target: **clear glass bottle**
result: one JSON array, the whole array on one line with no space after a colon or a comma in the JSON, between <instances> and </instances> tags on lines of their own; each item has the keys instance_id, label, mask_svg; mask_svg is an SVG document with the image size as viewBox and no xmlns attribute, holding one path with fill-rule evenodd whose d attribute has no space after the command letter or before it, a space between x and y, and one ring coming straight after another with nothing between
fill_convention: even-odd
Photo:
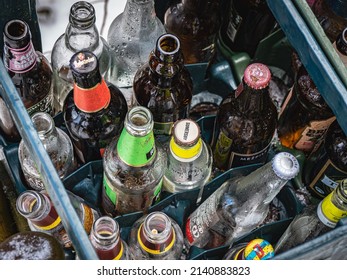
<instances>
[{"instance_id":1,"label":"clear glass bottle","mask_svg":"<svg viewBox=\"0 0 347 280\"><path fill-rule=\"evenodd\" d=\"M129 249L127 243L121 239L120 234L120 230L118 222L112 218L108 216L100 216L94 223L91 230L90 235L90 239L91 243L95 250L100 260L130 260Z\"/></svg>"},{"instance_id":2,"label":"clear glass bottle","mask_svg":"<svg viewBox=\"0 0 347 280\"><path fill-rule=\"evenodd\" d=\"M86 163L95 160L101 160L105 148L111 141L115 137L119 135L123 127L123 123L128 109L125 98L120 90L112 84L105 81L100 72L99 63L96 55L89 51L81 51L74 54L70 61L70 68L72 71L74 82L74 88L70 92L65 100L63 111L64 121L70 137L71 137L76 153L82 163Z\"/></svg>"},{"instance_id":3,"label":"clear glass bottle","mask_svg":"<svg viewBox=\"0 0 347 280\"><path fill-rule=\"evenodd\" d=\"M73 245L62 224L61 219L47 193L33 190L26 190L19 195L16 202L17 210L20 214L28 220L29 227L33 231L45 232L57 238L64 248L72 249ZM94 222L100 215L100 213L86 204L83 199L68 191L67 191L71 202L85 229L87 234L89 234Z\"/></svg>"},{"instance_id":4,"label":"clear glass bottle","mask_svg":"<svg viewBox=\"0 0 347 280\"><path fill-rule=\"evenodd\" d=\"M64 33L56 41L52 49L51 62L53 70L54 92L54 106L55 114L59 113L62 109L64 101L74 85L73 77L71 71L69 62L72 56L77 52L84 50L88 50L94 53L98 59L101 75L104 76L109 68L110 62L109 46L105 39L100 35L95 23L96 19L95 10L91 3L84 1L78 1L71 6L69 17L69 22Z\"/></svg>"},{"instance_id":5,"label":"clear glass bottle","mask_svg":"<svg viewBox=\"0 0 347 280\"><path fill-rule=\"evenodd\" d=\"M274 248L269 242L265 240L260 238L256 238L248 242L240 243L231 247L223 257L224 260L265 260L270 259L274 257Z\"/></svg>"},{"instance_id":6,"label":"clear glass bottle","mask_svg":"<svg viewBox=\"0 0 347 280\"><path fill-rule=\"evenodd\" d=\"M183 0L173 2L170 7L166 11L164 17L164 25L167 32L175 35L180 39L185 64L189 64L207 62L211 61L215 53L215 40L221 24L221 6L223 1L219 0Z\"/></svg>"},{"instance_id":7,"label":"clear glass bottle","mask_svg":"<svg viewBox=\"0 0 347 280\"><path fill-rule=\"evenodd\" d=\"M143 216L134 223L131 229L129 237L129 246L132 258L135 260L178 260L183 258L183 234L181 229L178 225L175 220L174 220L163 212L157 211Z\"/></svg>"},{"instance_id":8,"label":"clear glass bottle","mask_svg":"<svg viewBox=\"0 0 347 280\"><path fill-rule=\"evenodd\" d=\"M171 137L173 123L178 120L189 117L189 110L192 97L193 84L191 76L184 64L179 39L175 36L171 34L164 34L158 38L154 49L150 54L146 62L136 73L133 85L135 104L149 108L153 115L154 123L154 134L159 142L167 146Z\"/></svg>"},{"instance_id":9,"label":"clear glass bottle","mask_svg":"<svg viewBox=\"0 0 347 280\"><path fill-rule=\"evenodd\" d=\"M183 119L175 122L173 129L173 135L170 142L166 169L163 180L163 190L172 193L181 192L199 188L201 194L204 186L210 178L212 169L212 153L209 145L205 143L200 134L200 127L196 122L190 119ZM198 203L200 200L200 195L198 198Z\"/></svg>"},{"instance_id":10,"label":"clear glass bottle","mask_svg":"<svg viewBox=\"0 0 347 280\"><path fill-rule=\"evenodd\" d=\"M347 67L347 28L345 28L338 36L335 41L334 40L333 46L340 58L344 65Z\"/></svg>"},{"instance_id":11,"label":"clear glass bottle","mask_svg":"<svg viewBox=\"0 0 347 280\"><path fill-rule=\"evenodd\" d=\"M159 198L161 190L164 172L166 165L166 154L160 145L157 145L153 133L153 118L151 113L147 108L140 106L135 106L129 110L124 122L124 127L119 137L115 137L113 141L106 148L103 160L104 173L103 177L102 200L102 207L105 212L112 216L129 213L137 211L142 211L146 212L151 205Z\"/></svg>"},{"instance_id":12,"label":"clear glass bottle","mask_svg":"<svg viewBox=\"0 0 347 280\"><path fill-rule=\"evenodd\" d=\"M336 118L334 114L318 90L304 66L302 65L297 73L295 82L291 90L288 94L280 112L277 129L280 143L285 147L302 151L307 157L319 148L324 138L325 133L331 124Z\"/></svg>"},{"instance_id":13,"label":"clear glass bottle","mask_svg":"<svg viewBox=\"0 0 347 280\"><path fill-rule=\"evenodd\" d=\"M227 170L231 168L258 163L264 163L267 159L269 149L277 127L277 120L278 116L277 109L272 100L269 93L269 85L271 78L271 73L269 69L266 65L259 63L252 63L245 69L243 79L235 91L225 98L219 106L215 122L213 139L212 145L214 162L214 166L221 170Z\"/></svg>"},{"instance_id":14,"label":"clear glass bottle","mask_svg":"<svg viewBox=\"0 0 347 280\"><path fill-rule=\"evenodd\" d=\"M325 197L337 187L339 181L347 178L347 138L336 119L329 127L326 133L322 144L319 149L310 155L305 162L303 173L303 181L313 195L320 199Z\"/></svg>"},{"instance_id":15,"label":"clear glass bottle","mask_svg":"<svg viewBox=\"0 0 347 280\"><path fill-rule=\"evenodd\" d=\"M4 28L4 50L3 61L8 73L11 78L14 85L30 116L37 111L47 112L52 115L53 90L52 81L53 77L51 65L44 55L34 49L28 24L21 20L16 19L8 21ZM7 141L14 142L19 142L21 138L10 112L2 98L0 98L0 128Z\"/></svg>"},{"instance_id":16,"label":"clear glass bottle","mask_svg":"<svg viewBox=\"0 0 347 280\"><path fill-rule=\"evenodd\" d=\"M269 205L287 182L298 174L299 170L299 164L296 158L292 154L285 152L280 152L270 161L246 176L233 178L229 179L224 183L215 191L190 214L186 222L185 229L185 240L187 247L194 246L203 248L212 240L212 233L219 241L213 243L215 247L223 245L230 245L237 238L251 231L261 224L267 216L269 209Z\"/></svg>"},{"instance_id":17,"label":"clear glass bottle","mask_svg":"<svg viewBox=\"0 0 347 280\"><path fill-rule=\"evenodd\" d=\"M302 212L295 217L278 241L275 246L275 253L278 254L288 250L313 239L335 228L339 220L347 216L347 179L342 180L336 188L336 189L323 199L318 205L312 204L304 208Z\"/></svg>"},{"instance_id":18,"label":"clear glass bottle","mask_svg":"<svg viewBox=\"0 0 347 280\"><path fill-rule=\"evenodd\" d=\"M49 114L42 112L38 112L32 115L31 119L37 131L39 137L52 162L55 167L60 178L64 178L77 168L77 163L74 154L72 142L69 137L64 131L57 127L56 127L53 119ZM25 180L29 187L36 190L44 190L45 186L40 173L39 172L37 166L23 140L21 140L18 149L18 155L19 161Z\"/></svg>"},{"instance_id":19,"label":"clear glass bottle","mask_svg":"<svg viewBox=\"0 0 347 280\"><path fill-rule=\"evenodd\" d=\"M165 29L163 24L156 15L155 10L155 0L127 0L124 11L113 20L108 31L107 40L110 47L111 64L110 69L107 74L107 79L114 84L122 89L129 104L131 102L133 81L136 71L144 64L148 61L148 57L159 36L165 33ZM129 92L122 88L129 88Z\"/></svg>"}]
</instances>

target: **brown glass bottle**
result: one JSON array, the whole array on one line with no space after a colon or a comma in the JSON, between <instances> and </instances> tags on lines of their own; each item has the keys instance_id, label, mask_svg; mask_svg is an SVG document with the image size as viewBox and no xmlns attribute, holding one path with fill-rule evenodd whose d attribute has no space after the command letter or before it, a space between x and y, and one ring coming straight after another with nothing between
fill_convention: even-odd
<instances>
[{"instance_id":1,"label":"brown glass bottle","mask_svg":"<svg viewBox=\"0 0 347 280\"><path fill-rule=\"evenodd\" d=\"M219 37L230 50L234 52L244 52L248 53L250 57L254 56L257 47L260 41L270 34L273 30L276 24L276 20L268 7L266 0L230 0L225 11L226 15L223 19Z\"/></svg>"},{"instance_id":2,"label":"brown glass bottle","mask_svg":"<svg viewBox=\"0 0 347 280\"><path fill-rule=\"evenodd\" d=\"M269 68L266 65L258 63L253 63L248 66L244 72L243 80L234 92L225 98L220 105L214 125L213 148L214 166L222 170L226 170L230 168L235 167L258 163L265 163L268 151L277 126L277 110L269 95L269 86L271 75Z\"/></svg>"},{"instance_id":3,"label":"brown glass bottle","mask_svg":"<svg viewBox=\"0 0 347 280\"><path fill-rule=\"evenodd\" d=\"M153 115L154 123L153 133L160 143L167 143L170 139L172 126L175 121L188 117L192 95L193 83L189 72L184 65L183 58L180 46L180 41L175 35L169 34L164 34L158 38L155 48L150 54L148 62L139 69L135 75L133 86L136 105L147 107Z\"/></svg>"},{"instance_id":4,"label":"brown glass bottle","mask_svg":"<svg viewBox=\"0 0 347 280\"><path fill-rule=\"evenodd\" d=\"M29 28L26 22L17 19L7 22L4 28L4 50L3 61L8 73L11 78L14 85L29 114L30 115L38 111L46 112L52 114L53 91L52 90L52 69L48 60L39 52L34 49ZM0 106L0 127L7 141L16 142L20 141L20 136L9 111L6 106L5 102L1 99Z\"/></svg>"},{"instance_id":5,"label":"brown glass bottle","mask_svg":"<svg viewBox=\"0 0 347 280\"><path fill-rule=\"evenodd\" d=\"M65 124L72 140L77 155L81 162L86 163L90 161L101 159L105 148L115 136L119 135L123 127L123 122L127 112L127 103L121 91L114 85L106 82L100 73L98 59L92 52L86 51L82 51L74 54L70 61L70 67L72 71L74 82L74 87L68 95L64 103L63 112Z\"/></svg>"},{"instance_id":6,"label":"brown glass bottle","mask_svg":"<svg viewBox=\"0 0 347 280\"><path fill-rule=\"evenodd\" d=\"M337 187L339 181L347 177L347 138L336 119L330 126L325 135L324 141L318 150L309 157L305 163L303 175L304 175L303 181L308 187L312 194L321 199L325 197Z\"/></svg>"},{"instance_id":7,"label":"brown glass bottle","mask_svg":"<svg viewBox=\"0 0 347 280\"><path fill-rule=\"evenodd\" d=\"M339 56L341 60L347 68L347 28L345 28L339 35L336 40L333 44L333 46Z\"/></svg>"},{"instance_id":8,"label":"brown glass bottle","mask_svg":"<svg viewBox=\"0 0 347 280\"><path fill-rule=\"evenodd\" d=\"M215 51L214 43L221 23L220 12L222 1L220 0L182 0L177 3L177 1L166 10L164 17L164 24L166 31L176 35L180 40L185 63L188 64L204 62L209 62L213 56Z\"/></svg>"},{"instance_id":9,"label":"brown glass bottle","mask_svg":"<svg viewBox=\"0 0 347 280\"><path fill-rule=\"evenodd\" d=\"M304 66L301 66L297 73L296 80L282 107L284 109L280 112L278 128L278 134L281 144L286 147L303 151L307 157L314 151L318 149L324 137L326 131L335 118L334 114L319 92L313 81L306 70Z\"/></svg>"},{"instance_id":10,"label":"brown glass bottle","mask_svg":"<svg viewBox=\"0 0 347 280\"><path fill-rule=\"evenodd\" d=\"M333 43L339 35L347 25L347 0L316 0L312 7L312 10L325 33L329 40Z\"/></svg>"}]
</instances>

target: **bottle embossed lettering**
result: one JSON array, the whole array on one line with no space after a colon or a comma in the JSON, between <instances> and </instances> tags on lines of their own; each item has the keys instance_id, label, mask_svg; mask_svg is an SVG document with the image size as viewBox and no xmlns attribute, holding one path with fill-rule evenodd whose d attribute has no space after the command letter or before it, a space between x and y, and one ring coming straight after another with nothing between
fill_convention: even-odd
<instances>
[{"instance_id":1,"label":"bottle embossed lettering","mask_svg":"<svg viewBox=\"0 0 347 280\"><path fill-rule=\"evenodd\" d=\"M103 211L112 216L129 213L137 211L142 211L146 212L151 205L159 198L161 190L164 172L166 165L166 154L161 146L157 145L153 132L153 118L151 113L147 108L140 106L134 106L129 111L126 116L124 123L124 127L119 137L115 137L111 143L106 148L103 160L104 173L103 177L102 200Z\"/></svg>"},{"instance_id":2,"label":"bottle embossed lettering","mask_svg":"<svg viewBox=\"0 0 347 280\"><path fill-rule=\"evenodd\" d=\"M74 146L75 151L81 162L86 163L95 160L101 160L105 148L111 141L115 137L120 133L123 126L123 122L128 109L125 98L119 89L115 86L105 81L100 72L98 59L92 52L86 51L82 51L74 54L70 61L70 66L74 80L74 88L70 92L65 100L63 109L64 121Z\"/></svg>"},{"instance_id":3,"label":"bottle embossed lettering","mask_svg":"<svg viewBox=\"0 0 347 280\"><path fill-rule=\"evenodd\" d=\"M277 127L277 109L271 99L269 92L269 84L271 77L271 73L269 69L266 65L258 63L253 63L248 66L244 72L243 80L239 85L235 91L225 98L223 100L219 107L215 122L213 141L212 145L213 149L214 165L221 170L226 170L235 167L258 163L265 163L270 145Z\"/></svg>"},{"instance_id":4,"label":"bottle embossed lettering","mask_svg":"<svg viewBox=\"0 0 347 280\"><path fill-rule=\"evenodd\" d=\"M52 114L53 93L52 70L50 63L43 54L35 50L31 38L31 34L27 23L21 20L16 19L8 22L4 28L4 53L3 57L4 65L25 107L30 115L38 111L45 112ZM0 97L0 127L7 141L15 142L19 142L21 138L10 113L3 99Z\"/></svg>"},{"instance_id":5,"label":"bottle embossed lettering","mask_svg":"<svg viewBox=\"0 0 347 280\"><path fill-rule=\"evenodd\" d=\"M254 229L262 223L266 217L269 210L269 205L287 182L298 174L299 170L299 164L296 158L292 154L285 152L280 152L274 156L272 160L246 176L229 179L216 190L194 211L189 216L186 222L185 229L185 240L187 247L193 246L204 248L209 242L213 235L217 235L220 241L213 246L231 245L235 239L249 232Z\"/></svg>"}]
</instances>

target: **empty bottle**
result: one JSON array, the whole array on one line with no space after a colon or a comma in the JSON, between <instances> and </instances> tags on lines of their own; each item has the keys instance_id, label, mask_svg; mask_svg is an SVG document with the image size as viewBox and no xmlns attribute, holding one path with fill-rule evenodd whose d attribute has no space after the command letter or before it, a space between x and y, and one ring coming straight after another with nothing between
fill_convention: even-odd
<instances>
[{"instance_id":1,"label":"empty bottle","mask_svg":"<svg viewBox=\"0 0 347 280\"><path fill-rule=\"evenodd\" d=\"M275 246L275 253L278 254L288 250L313 239L335 228L339 220L347 216L347 179L340 181L337 187L317 205L312 204L304 208L302 212L295 217L278 241Z\"/></svg>"},{"instance_id":2,"label":"empty bottle","mask_svg":"<svg viewBox=\"0 0 347 280\"><path fill-rule=\"evenodd\" d=\"M70 60L70 68L72 71L74 82L74 88L70 92L65 100L63 111L64 121L70 137L71 137L77 156L82 163L86 163L95 160L101 160L105 147L110 143L113 138L119 135L123 127L123 122L127 112L127 106L126 101L121 91L114 85L105 81L100 72L99 62L96 56L92 52L86 51L82 51L74 54Z\"/></svg>"},{"instance_id":3,"label":"empty bottle","mask_svg":"<svg viewBox=\"0 0 347 280\"><path fill-rule=\"evenodd\" d=\"M53 78L51 65L44 55L34 49L29 28L26 22L18 19L8 21L4 28L4 50L3 61L9 75L25 107L30 115L38 111L46 112L52 115L53 91ZM10 112L2 98L0 98L0 128L7 141L15 142L19 142L21 138Z\"/></svg>"},{"instance_id":4,"label":"empty bottle","mask_svg":"<svg viewBox=\"0 0 347 280\"><path fill-rule=\"evenodd\" d=\"M160 143L167 145L171 138L172 126L174 122L180 119L187 118L189 114L190 103L192 99L192 95L193 85L191 76L184 64L179 39L175 36L171 34L164 34L158 38L157 42L154 49L150 54L146 62L136 73L133 84L134 96L134 104L146 107L152 112L154 121L154 134Z\"/></svg>"},{"instance_id":5,"label":"empty bottle","mask_svg":"<svg viewBox=\"0 0 347 280\"><path fill-rule=\"evenodd\" d=\"M212 232L220 241L214 243L216 247L222 245L230 245L236 238L240 237L254 229L262 223L268 214L269 209L269 205L287 182L298 174L299 170L299 164L296 158L292 154L285 152L280 152L274 156L272 160L246 176L229 179L216 190L194 211L189 216L186 222L185 229L185 240L187 247L194 246L201 248L205 247L212 237Z\"/></svg>"},{"instance_id":6,"label":"empty bottle","mask_svg":"<svg viewBox=\"0 0 347 280\"><path fill-rule=\"evenodd\" d=\"M205 143L200 134L200 127L195 121L188 119L183 119L175 122L173 126L173 135L171 139L169 149L167 161L167 165L163 180L163 190L173 193L181 192L199 188L201 194L204 186L210 178L212 169L212 153L209 145Z\"/></svg>"},{"instance_id":7,"label":"empty bottle","mask_svg":"<svg viewBox=\"0 0 347 280\"><path fill-rule=\"evenodd\" d=\"M274 248L269 242L261 238L257 238L250 241L237 244L232 246L224 256L223 259L226 260L265 260L270 259L274 257Z\"/></svg>"},{"instance_id":8,"label":"empty bottle","mask_svg":"<svg viewBox=\"0 0 347 280\"><path fill-rule=\"evenodd\" d=\"M135 260L178 260L183 258L183 234L177 223L163 212L156 211L143 216L134 223L131 229L129 237L129 246L132 258Z\"/></svg>"},{"instance_id":9,"label":"empty bottle","mask_svg":"<svg viewBox=\"0 0 347 280\"><path fill-rule=\"evenodd\" d=\"M121 239L120 234L120 230L118 222L108 216L101 216L94 222L90 234L90 239L91 243L95 250L100 260L127 260L130 258L128 245Z\"/></svg>"},{"instance_id":10,"label":"empty bottle","mask_svg":"<svg viewBox=\"0 0 347 280\"><path fill-rule=\"evenodd\" d=\"M17 211L28 220L29 227L33 231L37 231L47 233L57 238L64 247L71 249L73 245L61 221L61 218L58 214L52 202L47 193L33 190L28 190L23 192L18 196L16 206L17 204ZM93 223L100 215L98 211L92 208L85 203L83 199L68 191L69 198L81 222L85 229L87 234L90 233Z\"/></svg>"},{"instance_id":11,"label":"empty bottle","mask_svg":"<svg viewBox=\"0 0 347 280\"><path fill-rule=\"evenodd\" d=\"M111 143L106 148L103 160L104 175L103 176L102 201L103 211L112 216L129 213L137 211L142 211L146 212L150 206L158 200L161 192L163 177L166 165L166 154L161 146L156 143L153 132L153 117L151 113L147 108L140 106L135 106L129 110L124 121L124 127L119 137L115 137Z\"/></svg>"},{"instance_id":12,"label":"empty bottle","mask_svg":"<svg viewBox=\"0 0 347 280\"><path fill-rule=\"evenodd\" d=\"M180 40L185 64L189 64L207 62L211 61L215 53L215 42L221 23L221 6L223 1L219 0L183 0L173 2L170 7L166 11L164 17L164 25L167 32L176 35Z\"/></svg>"},{"instance_id":13,"label":"empty bottle","mask_svg":"<svg viewBox=\"0 0 347 280\"><path fill-rule=\"evenodd\" d=\"M52 49L51 60L53 70L54 86L54 106L55 114L59 113L62 109L65 100L68 94L74 86L74 82L69 63L72 56L77 52L84 50L88 50L94 53L98 59L101 75L104 76L110 65L110 57L108 44L104 38L100 35L95 23L96 19L95 10L91 3L84 1L78 1L70 7L69 21L64 34L60 35L58 39L55 42Z\"/></svg>"},{"instance_id":14,"label":"empty bottle","mask_svg":"<svg viewBox=\"0 0 347 280\"><path fill-rule=\"evenodd\" d=\"M227 170L231 168L253 164L266 162L270 145L277 127L277 109L272 100L269 93L269 85L271 78L271 73L269 69L266 65L258 63L252 63L245 69L243 79L235 91L234 91L223 100L219 107L215 122L213 140L212 146L213 150L214 166L222 170Z\"/></svg>"},{"instance_id":15,"label":"empty bottle","mask_svg":"<svg viewBox=\"0 0 347 280\"><path fill-rule=\"evenodd\" d=\"M60 178L64 178L77 168L77 163L75 157L72 143L68 135L61 129L55 126L54 120L49 114L42 112L36 112L31 118L40 139L52 162L55 167ZM41 175L38 170L37 166L23 140L21 140L18 149L18 155L19 161L25 180L29 187L36 190L44 190L45 186Z\"/></svg>"},{"instance_id":16,"label":"empty bottle","mask_svg":"<svg viewBox=\"0 0 347 280\"><path fill-rule=\"evenodd\" d=\"M155 14L155 0L127 0L124 11L117 16L112 22L108 31L107 40L110 47L111 64L109 72L107 74L107 79L114 84L122 89L128 102L131 103L133 81L136 71L144 64L148 61L148 57L159 37L166 32L163 24ZM129 88L128 92L125 88Z\"/></svg>"}]
</instances>

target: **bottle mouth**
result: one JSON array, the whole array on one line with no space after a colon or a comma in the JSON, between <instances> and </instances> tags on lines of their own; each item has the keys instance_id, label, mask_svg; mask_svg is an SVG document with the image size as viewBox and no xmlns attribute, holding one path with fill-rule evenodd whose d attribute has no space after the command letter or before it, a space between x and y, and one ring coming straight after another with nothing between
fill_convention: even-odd
<instances>
[{"instance_id":1,"label":"bottle mouth","mask_svg":"<svg viewBox=\"0 0 347 280\"><path fill-rule=\"evenodd\" d=\"M143 227L144 233L150 243L155 244L159 244L166 243L171 236L172 238L172 224L170 219L166 214L159 212L153 212L148 215L145 219L143 223Z\"/></svg>"},{"instance_id":2,"label":"bottle mouth","mask_svg":"<svg viewBox=\"0 0 347 280\"><path fill-rule=\"evenodd\" d=\"M180 48L180 42L178 38L175 35L171 34L164 34L158 38L157 45L158 50L163 54L166 55L174 55Z\"/></svg>"},{"instance_id":3,"label":"bottle mouth","mask_svg":"<svg viewBox=\"0 0 347 280\"><path fill-rule=\"evenodd\" d=\"M146 135L153 130L153 118L152 114L148 108L141 106L136 106L132 108L131 108L127 115L125 119L125 127L130 134L138 136L144 136Z\"/></svg>"},{"instance_id":4,"label":"bottle mouth","mask_svg":"<svg viewBox=\"0 0 347 280\"><path fill-rule=\"evenodd\" d=\"M105 245L110 243L114 243L119 237L119 226L117 222L115 220L108 216L103 216L96 220L93 225L92 231L95 236L95 241L100 244Z\"/></svg>"},{"instance_id":5,"label":"bottle mouth","mask_svg":"<svg viewBox=\"0 0 347 280\"><path fill-rule=\"evenodd\" d=\"M36 129L40 139L44 139L46 135L52 132L54 128L54 121L52 117L47 113L43 112L36 112L38 113L33 114L31 119Z\"/></svg>"},{"instance_id":6,"label":"bottle mouth","mask_svg":"<svg viewBox=\"0 0 347 280\"><path fill-rule=\"evenodd\" d=\"M5 35L8 39L13 40L20 40L26 37L29 30L27 25L24 21L16 19L14 20L10 20L10 21L6 23L4 30Z\"/></svg>"},{"instance_id":7,"label":"bottle mouth","mask_svg":"<svg viewBox=\"0 0 347 280\"><path fill-rule=\"evenodd\" d=\"M19 195L16 202L16 207L19 213L24 216L24 217L29 218L35 215L36 215L36 213L41 207L43 203L42 198L38 193L34 191L28 190Z\"/></svg>"},{"instance_id":8,"label":"bottle mouth","mask_svg":"<svg viewBox=\"0 0 347 280\"><path fill-rule=\"evenodd\" d=\"M69 20L72 25L85 29L90 27L94 24L96 20L95 11L93 5L85 1L79 1L72 5L70 11L70 15Z\"/></svg>"}]
</instances>

